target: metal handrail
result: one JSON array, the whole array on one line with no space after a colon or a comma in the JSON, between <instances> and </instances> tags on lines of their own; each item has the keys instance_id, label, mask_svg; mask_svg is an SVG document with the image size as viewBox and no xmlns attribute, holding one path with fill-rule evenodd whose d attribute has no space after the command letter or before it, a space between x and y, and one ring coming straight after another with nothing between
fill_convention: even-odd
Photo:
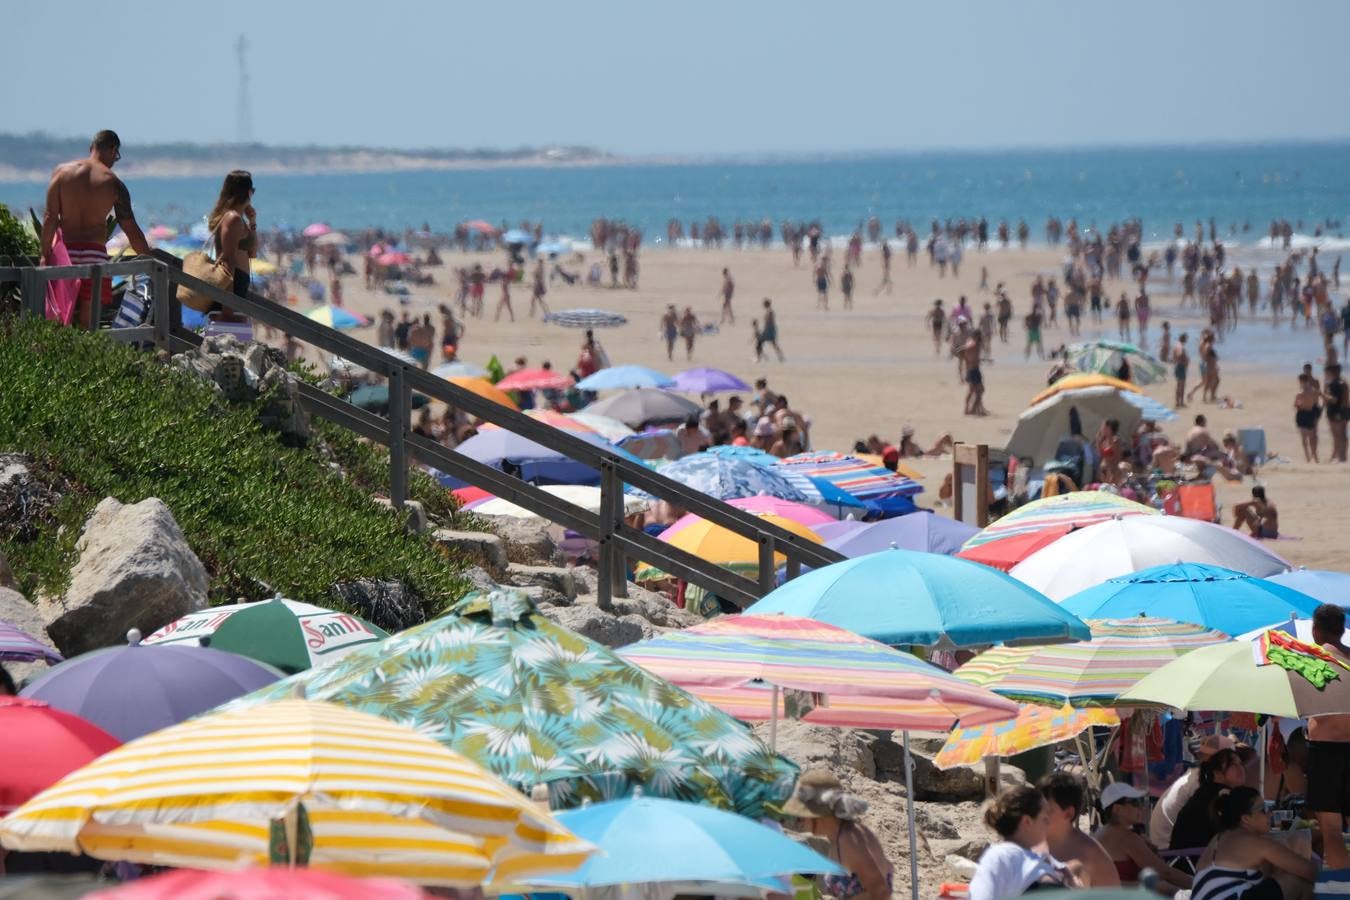
<instances>
[{"instance_id":1,"label":"metal handrail","mask_svg":"<svg viewBox=\"0 0 1350 900\"><path fill-rule=\"evenodd\" d=\"M202 337L182 326L177 290L179 284L326 352L343 358L389 380L391 406L387 417L362 410L304 382L299 397L308 411L389 448L391 458L390 499L399 508L406 501L407 467L411 457L596 540L600 546L599 604L610 609L612 596L626 596L625 556L642 559L744 607L775 587L775 553L786 557L788 577L796 577L802 565L818 567L842 560L838 553L642 466L612 451L530 418L250 292L245 298L221 290L182 271L180 260L157 250L153 256L95 266L0 266L0 283L20 282L25 314L42 315L46 281L56 278L94 278L96 302L102 276L149 275L152 281L153 327L124 330L134 339L152 340L157 347L177 353L199 345ZM413 433L409 423L413 390L516 433L599 471L601 483L601 509L599 515ZM756 582L660 541L624 523L622 494L625 483L682 507L759 544L759 578Z\"/></svg>"}]
</instances>

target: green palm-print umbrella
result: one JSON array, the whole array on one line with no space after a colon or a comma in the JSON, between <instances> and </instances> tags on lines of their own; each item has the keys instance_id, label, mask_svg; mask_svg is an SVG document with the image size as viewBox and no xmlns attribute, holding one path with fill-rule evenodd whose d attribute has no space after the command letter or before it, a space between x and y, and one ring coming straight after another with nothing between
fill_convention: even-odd
<instances>
[{"instance_id":1,"label":"green palm-print umbrella","mask_svg":"<svg viewBox=\"0 0 1350 900\"><path fill-rule=\"evenodd\" d=\"M554 808L626 796L639 785L646 794L711 804L756 817L765 803L778 804L790 794L797 768L770 751L744 724L541 615L523 595L510 592L473 592L442 616L235 701L235 708L292 697L300 684L309 699L332 701L406 724L472 759L527 793L536 784L547 784Z\"/></svg>"},{"instance_id":2,"label":"green palm-print umbrella","mask_svg":"<svg viewBox=\"0 0 1350 900\"><path fill-rule=\"evenodd\" d=\"M1092 342L1072 345L1067 349L1066 360L1080 371L1119 377L1122 361L1128 361L1131 381L1142 386L1163 381L1167 375L1166 367L1156 358L1134 344L1105 339Z\"/></svg>"}]
</instances>

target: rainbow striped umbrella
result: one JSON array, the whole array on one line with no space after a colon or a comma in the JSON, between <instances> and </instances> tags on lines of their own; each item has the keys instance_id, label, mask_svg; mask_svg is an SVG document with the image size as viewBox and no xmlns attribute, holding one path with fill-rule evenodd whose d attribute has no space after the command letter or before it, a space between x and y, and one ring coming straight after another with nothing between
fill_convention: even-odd
<instances>
[{"instance_id":1,"label":"rainbow striped umbrella","mask_svg":"<svg viewBox=\"0 0 1350 900\"><path fill-rule=\"evenodd\" d=\"M0 620L0 661L32 662L43 659L50 665L61 662L63 658L60 654L9 622Z\"/></svg>"},{"instance_id":2,"label":"rainbow striped umbrella","mask_svg":"<svg viewBox=\"0 0 1350 900\"><path fill-rule=\"evenodd\" d=\"M953 729L948 739L934 759L934 763L940 770L978 763L984 758L1010 756L1040 747L1073 739L1092 726L1118 726L1121 722L1114 711L1100 708L1076 709L1068 705L1058 708L1026 703L1015 719L994 723Z\"/></svg>"},{"instance_id":3,"label":"rainbow striped umbrella","mask_svg":"<svg viewBox=\"0 0 1350 900\"><path fill-rule=\"evenodd\" d=\"M1090 491L1075 491L1043 498L1024 505L994 522L972 537L963 545L963 549L970 549L999 539L1056 526L1068 526L1081 527L1114 518L1132 515L1160 515L1158 510L1107 491L1094 490Z\"/></svg>"},{"instance_id":4,"label":"rainbow striped umbrella","mask_svg":"<svg viewBox=\"0 0 1350 900\"><path fill-rule=\"evenodd\" d=\"M1034 703L1083 707L1115 705L1120 695L1153 670L1195 649L1229 640L1226 634L1203 626L1152 617L1087 620L1093 636L1091 640L1057 645L1022 647L1000 647L984 652L957 670L956 677L1004 696Z\"/></svg>"},{"instance_id":5,"label":"rainbow striped umbrella","mask_svg":"<svg viewBox=\"0 0 1350 900\"><path fill-rule=\"evenodd\" d=\"M923 730L949 730L955 722L975 724L1012 719L1018 705L965 682L908 653L813 619L782 615L737 615L723 617L628 647L620 655L744 721L776 721L779 716L800 718L810 723L840 727Z\"/></svg>"},{"instance_id":6,"label":"rainbow striped umbrella","mask_svg":"<svg viewBox=\"0 0 1350 900\"><path fill-rule=\"evenodd\" d=\"M822 479L859 500L877 499L900 496L911 496L923 491L923 487L915 481L883 467L879 467L856 457L837 453L801 453L783 460L779 464L807 477Z\"/></svg>"}]
</instances>

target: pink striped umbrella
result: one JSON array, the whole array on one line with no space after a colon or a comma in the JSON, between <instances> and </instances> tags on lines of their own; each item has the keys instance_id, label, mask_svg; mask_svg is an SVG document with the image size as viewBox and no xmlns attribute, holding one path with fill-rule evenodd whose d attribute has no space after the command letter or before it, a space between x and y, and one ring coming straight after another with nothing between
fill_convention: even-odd
<instances>
[{"instance_id":1,"label":"pink striped umbrella","mask_svg":"<svg viewBox=\"0 0 1350 900\"><path fill-rule=\"evenodd\" d=\"M0 620L0 661L33 662L45 659L48 663L53 665L62 661L63 657L59 654L16 626L6 621Z\"/></svg>"}]
</instances>

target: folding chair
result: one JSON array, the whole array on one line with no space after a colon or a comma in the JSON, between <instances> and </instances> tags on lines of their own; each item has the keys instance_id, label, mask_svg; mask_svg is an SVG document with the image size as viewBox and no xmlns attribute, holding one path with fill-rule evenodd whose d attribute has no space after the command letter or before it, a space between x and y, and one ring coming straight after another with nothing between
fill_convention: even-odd
<instances>
[{"instance_id":1,"label":"folding chair","mask_svg":"<svg viewBox=\"0 0 1350 900\"><path fill-rule=\"evenodd\" d=\"M1191 484L1177 486L1176 492L1179 503L1181 516L1211 522L1218 522L1218 511L1215 490L1212 484Z\"/></svg>"}]
</instances>

